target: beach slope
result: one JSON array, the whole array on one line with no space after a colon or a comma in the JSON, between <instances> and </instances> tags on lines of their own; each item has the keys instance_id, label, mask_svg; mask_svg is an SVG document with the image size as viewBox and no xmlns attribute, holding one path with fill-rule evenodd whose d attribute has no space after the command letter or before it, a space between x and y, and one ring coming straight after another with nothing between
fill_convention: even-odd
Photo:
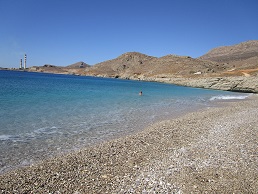
<instances>
[{"instance_id":1,"label":"beach slope","mask_svg":"<svg viewBox=\"0 0 258 194\"><path fill-rule=\"evenodd\" d=\"M254 94L250 100L226 103L222 107L208 109L188 114L179 118L160 122L147 128L141 132L104 143L72 153L47 160L37 164L0 175L0 189L2 193L174 193L256 193L258 189L258 158L257 154L258 130L258 100Z\"/></svg>"}]
</instances>

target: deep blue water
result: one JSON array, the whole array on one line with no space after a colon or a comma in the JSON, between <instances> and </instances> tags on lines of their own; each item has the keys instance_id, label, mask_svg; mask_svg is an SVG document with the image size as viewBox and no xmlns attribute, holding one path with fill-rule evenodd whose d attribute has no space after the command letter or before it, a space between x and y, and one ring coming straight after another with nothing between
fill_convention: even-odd
<instances>
[{"instance_id":1,"label":"deep blue water","mask_svg":"<svg viewBox=\"0 0 258 194\"><path fill-rule=\"evenodd\" d=\"M215 99L232 97L235 98L241 98L248 94L233 93L222 91L208 90L176 86L168 84L114 79L51 74L10 71L0 71L0 173L15 167L29 164L46 157L50 157L63 152L72 150L137 131L155 122L173 117L194 110L212 105L211 101ZM139 91L143 91L143 96L138 96Z\"/></svg>"}]
</instances>

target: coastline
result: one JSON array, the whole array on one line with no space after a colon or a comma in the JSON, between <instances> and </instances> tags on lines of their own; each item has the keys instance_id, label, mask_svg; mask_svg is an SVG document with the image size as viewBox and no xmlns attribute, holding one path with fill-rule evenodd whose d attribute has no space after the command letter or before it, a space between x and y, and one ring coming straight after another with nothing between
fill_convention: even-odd
<instances>
[{"instance_id":1,"label":"coastline","mask_svg":"<svg viewBox=\"0 0 258 194\"><path fill-rule=\"evenodd\" d=\"M258 99L257 95L252 95L249 100L234 102L221 102L221 107L211 108L188 114L175 119L163 121L155 124L138 133L106 142L65 155L46 160L38 164L8 172L0 176L0 188L3 193L13 192L22 193L47 193L51 192L72 193L131 193L148 193L152 192L171 193L209 192L230 193L234 192L243 193L255 193L258 189L258 185L256 180L258 175L257 168L258 161L257 154Z\"/></svg>"},{"instance_id":2,"label":"coastline","mask_svg":"<svg viewBox=\"0 0 258 194\"><path fill-rule=\"evenodd\" d=\"M35 71L28 69L29 70L6 69L2 70L9 71L16 71L27 72L40 73L68 75L77 76L83 76L96 77L116 79L122 79L139 81L154 82L164 83L187 87L200 88L217 90L237 92L246 93L258 93L258 80L257 76L229 76L231 77L223 76L207 76L201 77L203 76L197 77L178 77L164 74L157 76L152 76L150 77L142 75L113 75L113 76L102 74L95 75L91 74L84 74L72 72L66 72L44 71Z\"/></svg>"}]
</instances>

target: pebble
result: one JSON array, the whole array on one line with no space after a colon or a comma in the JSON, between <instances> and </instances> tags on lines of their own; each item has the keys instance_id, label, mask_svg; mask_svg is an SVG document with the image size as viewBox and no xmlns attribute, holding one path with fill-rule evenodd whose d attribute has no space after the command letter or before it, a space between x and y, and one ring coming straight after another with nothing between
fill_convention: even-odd
<instances>
[{"instance_id":1,"label":"pebble","mask_svg":"<svg viewBox=\"0 0 258 194\"><path fill-rule=\"evenodd\" d=\"M212 108L198 112L188 114L179 118L154 124L143 131L135 134L83 149L79 151L45 160L38 164L16 170L0 175L0 187L2 193L72 193L76 194L85 193L203 193L255 193L258 189L256 184L258 159L257 154L258 108L258 99L247 100L247 101L231 103L224 107Z\"/></svg>"}]
</instances>

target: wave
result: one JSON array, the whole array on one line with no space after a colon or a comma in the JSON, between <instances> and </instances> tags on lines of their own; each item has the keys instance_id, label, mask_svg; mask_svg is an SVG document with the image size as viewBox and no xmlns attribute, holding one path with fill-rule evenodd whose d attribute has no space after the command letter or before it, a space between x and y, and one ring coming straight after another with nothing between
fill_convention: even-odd
<instances>
[{"instance_id":1,"label":"wave","mask_svg":"<svg viewBox=\"0 0 258 194\"><path fill-rule=\"evenodd\" d=\"M232 95L221 95L219 96L214 96L210 98L210 101L219 100L242 100L247 98L251 95L242 95L238 96Z\"/></svg>"},{"instance_id":2,"label":"wave","mask_svg":"<svg viewBox=\"0 0 258 194\"><path fill-rule=\"evenodd\" d=\"M11 135L0 135L0 141L3 141L12 140L13 142L22 141L20 137L19 136Z\"/></svg>"},{"instance_id":3,"label":"wave","mask_svg":"<svg viewBox=\"0 0 258 194\"><path fill-rule=\"evenodd\" d=\"M29 133L15 135L11 135L3 134L5 135L0 135L0 141L7 141L20 142L27 141L29 139L34 139L39 138L44 136L48 136L57 133L57 127L53 126L55 127L47 128L48 127L36 129L33 131Z\"/></svg>"},{"instance_id":4,"label":"wave","mask_svg":"<svg viewBox=\"0 0 258 194\"><path fill-rule=\"evenodd\" d=\"M58 128L54 126L52 127L45 127L37 129L33 131L35 134L45 134L50 135L55 133L58 131L56 129Z\"/></svg>"}]
</instances>

